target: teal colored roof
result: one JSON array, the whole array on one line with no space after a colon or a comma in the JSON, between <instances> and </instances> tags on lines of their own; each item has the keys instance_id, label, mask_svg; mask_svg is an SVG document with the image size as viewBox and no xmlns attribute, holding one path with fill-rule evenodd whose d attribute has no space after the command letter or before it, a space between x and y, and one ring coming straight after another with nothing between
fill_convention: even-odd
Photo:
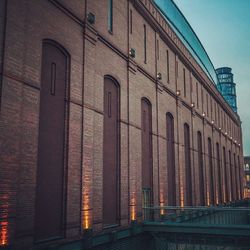
<instances>
[{"instance_id":1,"label":"teal colored roof","mask_svg":"<svg viewBox=\"0 0 250 250\"><path fill-rule=\"evenodd\" d=\"M213 65L204 48L199 39L190 25L182 13L176 5L172 0L154 0L155 4L164 16L167 21L176 33L180 40L181 40L198 63L206 73L209 78L210 78L215 85L218 81L216 73Z\"/></svg>"}]
</instances>

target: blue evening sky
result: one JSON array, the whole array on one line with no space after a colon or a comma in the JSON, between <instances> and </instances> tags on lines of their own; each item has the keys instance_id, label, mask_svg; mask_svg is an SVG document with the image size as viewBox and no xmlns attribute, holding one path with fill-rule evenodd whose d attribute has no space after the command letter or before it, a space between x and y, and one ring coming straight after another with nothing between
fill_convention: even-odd
<instances>
[{"instance_id":1,"label":"blue evening sky","mask_svg":"<svg viewBox=\"0 0 250 250\"><path fill-rule=\"evenodd\" d=\"M244 149L244 155L250 155L250 0L174 0L174 1L189 22L193 29L196 33L207 52L215 68L226 66L231 67L234 75L234 81L236 85L238 112L242 121Z\"/></svg>"}]
</instances>

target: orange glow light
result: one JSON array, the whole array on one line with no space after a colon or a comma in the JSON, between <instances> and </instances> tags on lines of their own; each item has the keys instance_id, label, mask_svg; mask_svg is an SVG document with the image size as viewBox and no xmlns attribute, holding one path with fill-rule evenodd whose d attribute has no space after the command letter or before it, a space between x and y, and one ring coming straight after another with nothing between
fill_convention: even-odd
<instances>
[{"instance_id":1,"label":"orange glow light","mask_svg":"<svg viewBox=\"0 0 250 250\"><path fill-rule=\"evenodd\" d=\"M160 208L161 206L160 211L160 215L164 215L164 207L163 209L164 205L164 197L163 192L161 189L160 196Z\"/></svg>"},{"instance_id":2,"label":"orange glow light","mask_svg":"<svg viewBox=\"0 0 250 250\"><path fill-rule=\"evenodd\" d=\"M135 221L136 219L136 204L135 193L133 192L131 200L131 221Z\"/></svg>"},{"instance_id":3,"label":"orange glow light","mask_svg":"<svg viewBox=\"0 0 250 250\"><path fill-rule=\"evenodd\" d=\"M164 205L164 202L160 202L160 208L161 206L160 211L160 215L164 215L164 207L163 209Z\"/></svg>"},{"instance_id":4,"label":"orange glow light","mask_svg":"<svg viewBox=\"0 0 250 250\"><path fill-rule=\"evenodd\" d=\"M89 229L90 227L90 216L89 215L90 211L88 210L84 210L83 213L83 228L85 229Z\"/></svg>"},{"instance_id":5,"label":"orange glow light","mask_svg":"<svg viewBox=\"0 0 250 250\"><path fill-rule=\"evenodd\" d=\"M0 197L0 199L2 202L2 204L0 206L1 215L2 215L0 219L0 246L7 246L9 243L9 224L8 217L9 207L8 202L9 198L8 195L4 195Z\"/></svg>"},{"instance_id":6,"label":"orange glow light","mask_svg":"<svg viewBox=\"0 0 250 250\"><path fill-rule=\"evenodd\" d=\"M183 164L180 164L180 174L179 172L180 177L179 182L180 180L180 198L179 196L180 202L180 206L183 207L184 207L184 198L185 200L184 195L184 168Z\"/></svg>"},{"instance_id":7,"label":"orange glow light","mask_svg":"<svg viewBox=\"0 0 250 250\"><path fill-rule=\"evenodd\" d=\"M181 207L184 207L184 200L181 200L181 205L180 203Z\"/></svg>"},{"instance_id":8,"label":"orange glow light","mask_svg":"<svg viewBox=\"0 0 250 250\"><path fill-rule=\"evenodd\" d=\"M183 187L181 184L180 191L180 203L181 207L184 207L184 192Z\"/></svg>"},{"instance_id":9,"label":"orange glow light","mask_svg":"<svg viewBox=\"0 0 250 250\"><path fill-rule=\"evenodd\" d=\"M8 245L8 221L4 221L0 222L0 246L4 246Z\"/></svg>"},{"instance_id":10,"label":"orange glow light","mask_svg":"<svg viewBox=\"0 0 250 250\"><path fill-rule=\"evenodd\" d=\"M210 194L207 190L207 206L211 205L210 204L210 197L209 199Z\"/></svg>"},{"instance_id":11,"label":"orange glow light","mask_svg":"<svg viewBox=\"0 0 250 250\"><path fill-rule=\"evenodd\" d=\"M216 204L219 204L219 200L217 195L216 198Z\"/></svg>"},{"instance_id":12,"label":"orange glow light","mask_svg":"<svg viewBox=\"0 0 250 250\"><path fill-rule=\"evenodd\" d=\"M86 193L84 196L83 202L83 206L82 221L82 225L83 229L87 229L91 228L91 223L92 219L91 216L91 212L92 210L90 208L90 200L88 195Z\"/></svg>"}]
</instances>

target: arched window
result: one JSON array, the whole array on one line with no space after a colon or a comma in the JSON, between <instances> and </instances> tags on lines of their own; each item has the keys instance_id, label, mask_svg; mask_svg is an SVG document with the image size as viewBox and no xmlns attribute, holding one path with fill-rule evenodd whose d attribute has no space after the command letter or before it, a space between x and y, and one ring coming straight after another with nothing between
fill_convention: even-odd
<instances>
[{"instance_id":1,"label":"arched window","mask_svg":"<svg viewBox=\"0 0 250 250\"><path fill-rule=\"evenodd\" d=\"M248 172L249 168L249 164L247 162L245 170L247 170Z\"/></svg>"},{"instance_id":2,"label":"arched window","mask_svg":"<svg viewBox=\"0 0 250 250\"><path fill-rule=\"evenodd\" d=\"M228 202L229 200L229 189L228 174L226 160L226 151L224 146L223 148L223 152L224 168L224 181L225 197L225 202Z\"/></svg>"},{"instance_id":3,"label":"arched window","mask_svg":"<svg viewBox=\"0 0 250 250\"><path fill-rule=\"evenodd\" d=\"M229 166L230 180L231 184L230 185L231 194L231 198L232 200L236 199L234 197L234 191L233 191L235 183L234 182L233 178L232 163L232 159L231 152L229 149Z\"/></svg>"},{"instance_id":4,"label":"arched window","mask_svg":"<svg viewBox=\"0 0 250 250\"><path fill-rule=\"evenodd\" d=\"M218 177L217 175L218 181L218 203L221 204L222 202L222 182L221 177L222 179L221 168L220 152L220 150L219 143L216 143L216 151L217 165Z\"/></svg>"},{"instance_id":5,"label":"arched window","mask_svg":"<svg viewBox=\"0 0 250 250\"><path fill-rule=\"evenodd\" d=\"M167 129L167 177L168 184L167 182L168 188L168 205L173 206L177 205L176 204L176 182L175 163L175 153L174 134L174 119L172 115L173 114L167 113L166 117Z\"/></svg>"},{"instance_id":6,"label":"arched window","mask_svg":"<svg viewBox=\"0 0 250 250\"><path fill-rule=\"evenodd\" d=\"M192 204L192 178L191 167L190 142L190 131L189 126L186 122L184 125L184 144L185 162L185 167L186 185L186 204L187 206L191 206Z\"/></svg>"},{"instance_id":7,"label":"arched window","mask_svg":"<svg viewBox=\"0 0 250 250\"><path fill-rule=\"evenodd\" d=\"M204 179L204 170L203 155L202 138L201 132L199 131L198 130L197 135L198 159L198 166L199 174L200 196L200 204L201 206L205 206L205 193L204 184L205 186Z\"/></svg>"},{"instance_id":8,"label":"arched window","mask_svg":"<svg viewBox=\"0 0 250 250\"><path fill-rule=\"evenodd\" d=\"M151 103L146 98L142 98L141 101L141 134L142 156L142 179L143 201L143 206L148 206L152 203L153 199L153 181L152 177L153 173L152 162L152 110Z\"/></svg>"},{"instance_id":9,"label":"arched window","mask_svg":"<svg viewBox=\"0 0 250 250\"><path fill-rule=\"evenodd\" d=\"M119 84L112 78L107 75L104 79L104 130L103 153L103 226L118 224L119 212L119 192L120 158L120 150L119 133L120 135L119 126Z\"/></svg>"},{"instance_id":10,"label":"arched window","mask_svg":"<svg viewBox=\"0 0 250 250\"><path fill-rule=\"evenodd\" d=\"M50 40L43 41L42 54L41 86L40 95L40 108L39 127L38 150L38 156L36 198L35 221L35 236L36 240L41 240L63 236L64 215L64 206L65 202L64 187L65 169L64 165L65 135L65 112L66 108L65 101L67 93L68 73L69 56L61 46Z\"/></svg>"},{"instance_id":11,"label":"arched window","mask_svg":"<svg viewBox=\"0 0 250 250\"><path fill-rule=\"evenodd\" d=\"M213 169L212 152L212 143L210 138L208 138L208 150L209 166L209 173L210 189L210 200L211 204L213 204L214 206L215 202L214 187L214 173Z\"/></svg>"},{"instance_id":12,"label":"arched window","mask_svg":"<svg viewBox=\"0 0 250 250\"><path fill-rule=\"evenodd\" d=\"M234 152L234 167L233 165L234 169L234 174L235 188L234 187L235 193L235 199L237 200L239 197L239 183L238 174L238 170L236 160L236 155Z\"/></svg>"},{"instance_id":13,"label":"arched window","mask_svg":"<svg viewBox=\"0 0 250 250\"><path fill-rule=\"evenodd\" d=\"M242 192L242 185L243 181L242 183L241 170L240 159L239 154L237 158L238 158L238 169L239 183L240 195L240 199L244 198L243 197Z\"/></svg>"}]
</instances>

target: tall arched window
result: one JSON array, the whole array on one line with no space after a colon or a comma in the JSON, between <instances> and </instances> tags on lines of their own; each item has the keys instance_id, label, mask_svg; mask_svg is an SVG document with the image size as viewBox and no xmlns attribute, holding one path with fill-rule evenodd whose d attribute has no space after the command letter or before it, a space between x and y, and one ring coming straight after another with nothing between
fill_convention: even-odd
<instances>
[{"instance_id":1,"label":"tall arched window","mask_svg":"<svg viewBox=\"0 0 250 250\"><path fill-rule=\"evenodd\" d=\"M226 160L226 151L224 146L223 148L223 152L224 168L224 182L225 198L225 202L228 202L229 200L229 189L228 174Z\"/></svg>"},{"instance_id":2,"label":"tall arched window","mask_svg":"<svg viewBox=\"0 0 250 250\"><path fill-rule=\"evenodd\" d=\"M64 158L65 126L66 120L65 113L66 107L65 100L67 96L68 71L69 57L65 50L60 46L54 42L49 40L44 40L42 50L42 62L41 79L40 102L39 132L38 145L38 164L37 169L35 223L35 236L36 240L41 240L63 236L64 212L65 197L64 193L65 163Z\"/></svg>"},{"instance_id":3,"label":"tall arched window","mask_svg":"<svg viewBox=\"0 0 250 250\"><path fill-rule=\"evenodd\" d=\"M190 131L189 126L186 122L184 125L184 144L185 162L185 167L186 185L186 204L187 206L191 206L192 204L192 181L191 164L190 139Z\"/></svg>"},{"instance_id":4,"label":"tall arched window","mask_svg":"<svg viewBox=\"0 0 250 250\"><path fill-rule=\"evenodd\" d=\"M204 170L203 157L202 140L202 136L200 131L197 132L197 136L198 158L198 168L199 174L200 198L200 204L201 206L205 206L205 193L204 184L205 186L204 179Z\"/></svg>"},{"instance_id":5,"label":"tall arched window","mask_svg":"<svg viewBox=\"0 0 250 250\"><path fill-rule=\"evenodd\" d=\"M209 173L210 189L210 200L211 204L215 204L214 186L214 173L213 169L212 152L212 143L210 138L208 138L208 150L209 166Z\"/></svg>"},{"instance_id":6,"label":"tall arched window","mask_svg":"<svg viewBox=\"0 0 250 250\"><path fill-rule=\"evenodd\" d=\"M176 204L176 183L175 164L175 153L174 134L174 119L172 115L173 114L167 113L166 117L167 127L167 173L168 179L167 177L168 184L167 182L168 188L168 205L173 206L177 205Z\"/></svg>"},{"instance_id":7,"label":"tall arched window","mask_svg":"<svg viewBox=\"0 0 250 250\"><path fill-rule=\"evenodd\" d=\"M237 200L239 197L239 185L238 172L237 172L238 170L236 160L236 155L234 152L234 172L235 188L235 199Z\"/></svg>"},{"instance_id":8,"label":"tall arched window","mask_svg":"<svg viewBox=\"0 0 250 250\"><path fill-rule=\"evenodd\" d=\"M245 163L245 170L248 171L250 170L248 162L246 165Z\"/></svg>"},{"instance_id":9,"label":"tall arched window","mask_svg":"<svg viewBox=\"0 0 250 250\"><path fill-rule=\"evenodd\" d=\"M231 152L229 149L229 165L230 181L231 182L230 187L231 195L231 199L234 200L234 193L233 188L234 190L234 184L235 186L233 179L232 164Z\"/></svg>"},{"instance_id":10,"label":"tall arched window","mask_svg":"<svg viewBox=\"0 0 250 250\"><path fill-rule=\"evenodd\" d=\"M219 143L216 143L216 151L217 165L218 177L217 175L218 181L218 203L221 204L222 202L222 182L221 177L222 179L221 168L220 152L220 150Z\"/></svg>"},{"instance_id":11,"label":"tall arched window","mask_svg":"<svg viewBox=\"0 0 250 250\"><path fill-rule=\"evenodd\" d=\"M151 204L153 200L153 181L152 177L153 173L152 162L152 109L151 104L146 98L142 98L141 101L141 134L142 156L142 179L143 201L143 206L147 206Z\"/></svg>"},{"instance_id":12,"label":"tall arched window","mask_svg":"<svg viewBox=\"0 0 250 250\"><path fill-rule=\"evenodd\" d=\"M244 198L243 197L242 192L242 185L243 181L242 183L241 170L240 159L239 154L237 158L238 158L238 171L239 185L240 193L239 191L240 195L240 199Z\"/></svg>"},{"instance_id":13,"label":"tall arched window","mask_svg":"<svg viewBox=\"0 0 250 250\"><path fill-rule=\"evenodd\" d=\"M104 131L103 154L103 222L104 226L118 224L119 212L119 180L120 158L119 127L119 86L117 82L112 78L107 75L104 79Z\"/></svg>"}]
</instances>

